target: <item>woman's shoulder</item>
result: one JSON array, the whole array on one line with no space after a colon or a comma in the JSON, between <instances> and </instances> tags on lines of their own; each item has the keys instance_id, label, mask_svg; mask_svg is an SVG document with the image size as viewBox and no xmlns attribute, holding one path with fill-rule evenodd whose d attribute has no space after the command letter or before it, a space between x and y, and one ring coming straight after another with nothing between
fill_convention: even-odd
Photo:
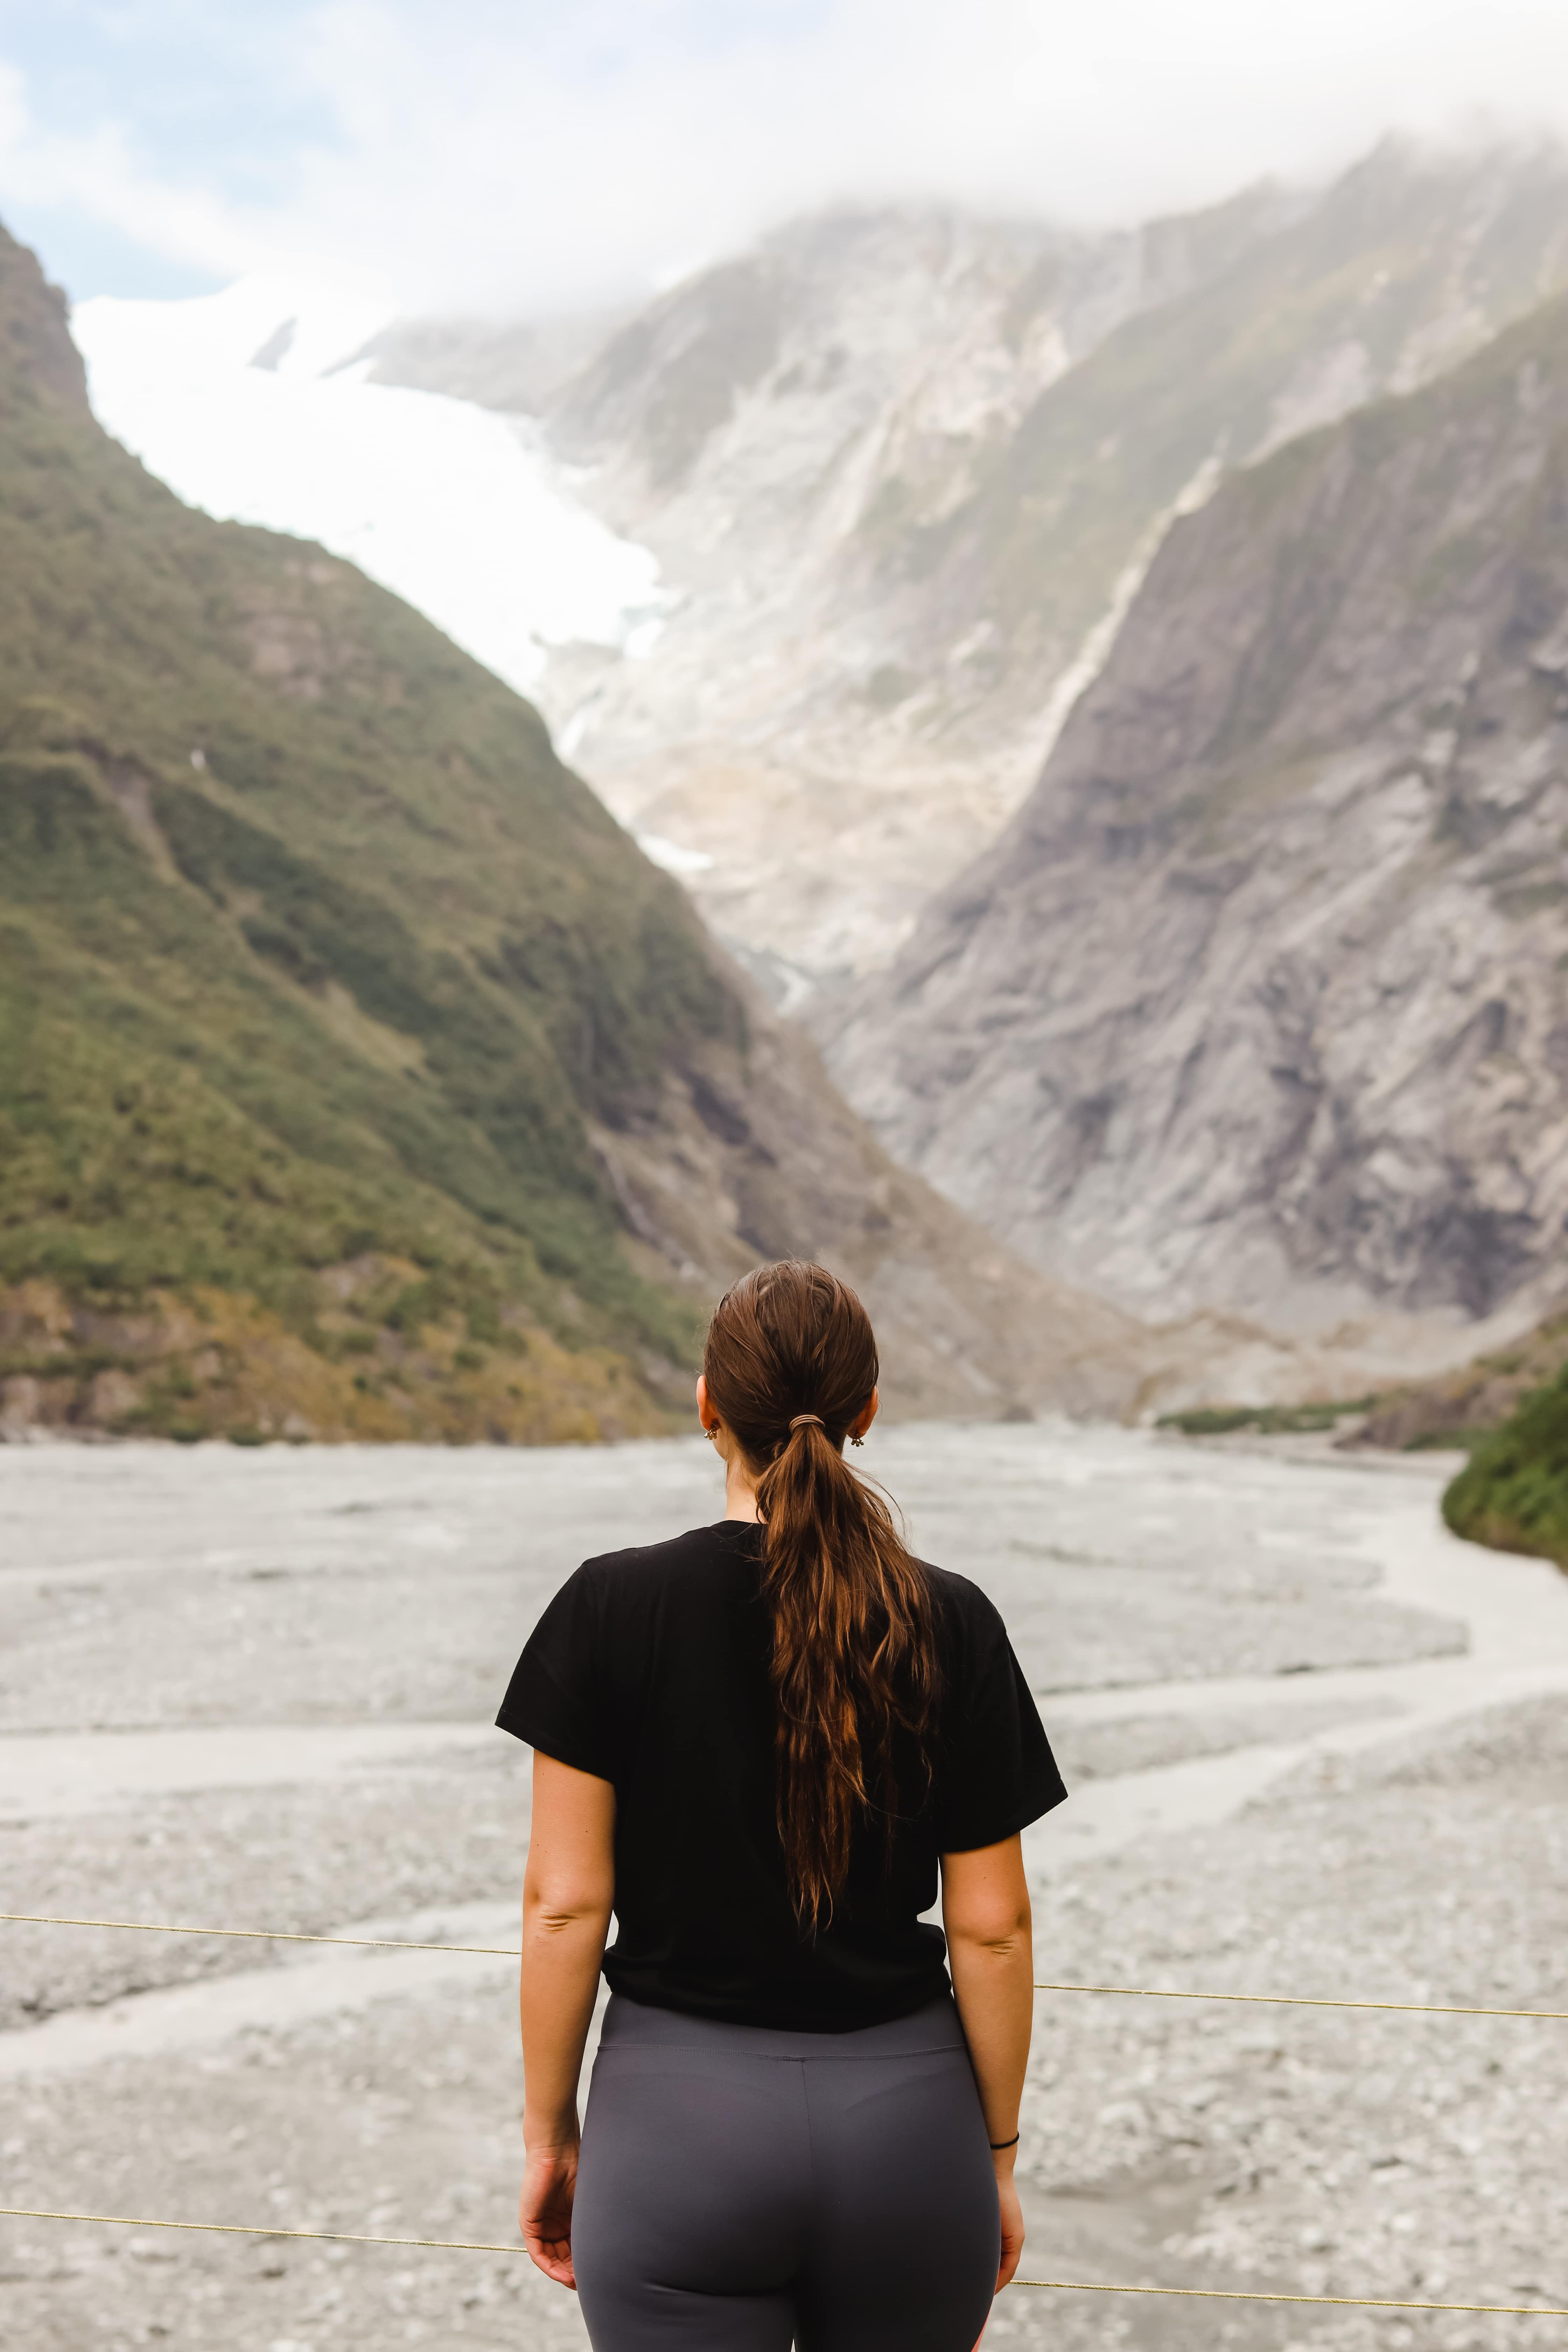
<instances>
[{"instance_id":1,"label":"woman's shoulder","mask_svg":"<svg viewBox=\"0 0 1568 2352\"><path fill-rule=\"evenodd\" d=\"M585 1587L608 1601L645 1598L687 1582L709 1580L743 1554L750 1558L756 1547L742 1540L752 1530L740 1522L721 1522L690 1529L651 1545L629 1547L585 1559L568 1581Z\"/></svg>"},{"instance_id":2,"label":"woman's shoulder","mask_svg":"<svg viewBox=\"0 0 1568 2352\"><path fill-rule=\"evenodd\" d=\"M934 1599L944 1676L951 1686L963 1687L984 1680L1009 1666L1013 1655L1010 1633L998 1607L981 1587L966 1576L921 1561Z\"/></svg>"},{"instance_id":3,"label":"woman's shoulder","mask_svg":"<svg viewBox=\"0 0 1568 2352\"><path fill-rule=\"evenodd\" d=\"M1006 1632L997 1607L977 1583L959 1573L921 1559L918 1564L930 1583L940 1612L949 1626L965 1633Z\"/></svg>"}]
</instances>

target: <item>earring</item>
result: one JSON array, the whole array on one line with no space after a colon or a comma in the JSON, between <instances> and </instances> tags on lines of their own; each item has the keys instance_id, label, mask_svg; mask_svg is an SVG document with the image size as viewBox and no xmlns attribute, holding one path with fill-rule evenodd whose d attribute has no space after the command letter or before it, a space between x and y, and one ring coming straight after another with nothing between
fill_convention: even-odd
<instances>
[{"instance_id":1,"label":"earring","mask_svg":"<svg viewBox=\"0 0 1568 2352\"><path fill-rule=\"evenodd\" d=\"M864 1442L863 1437L858 1433L852 1433L850 1443L857 1448L860 1447Z\"/></svg>"},{"instance_id":2,"label":"earring","mask_svg":"<svg viewBox=\"0 0 1568 2352\"><path fill-rule=\"evenodd\" d=\"M717 1428L705 1426L703 1433L710 1442L716 1442Z\"/></svg>"}]
</instances>

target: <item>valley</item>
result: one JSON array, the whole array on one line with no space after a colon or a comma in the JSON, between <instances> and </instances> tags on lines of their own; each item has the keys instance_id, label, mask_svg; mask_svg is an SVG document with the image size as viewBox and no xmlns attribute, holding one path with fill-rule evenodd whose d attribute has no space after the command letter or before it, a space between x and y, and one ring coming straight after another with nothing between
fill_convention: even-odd
<instances>
[{"instance_id":1,"label":"valley","mask_svg":"<svg viewBox=\"0 0 1568 2352\"><path fill-rule=\"evenodd\" d=\"M893 1410L1121 1409L1148 1365L1135 1321L1029 1271L887 1157L832 1088L808 1040L783 1025L708 935L689 903L559 758L536 711L401 602L319 548L194 513L100 430L58 298L26 250L0 235L0 1417L7 1433L583 1442L663 1430L685 1419L700 1319L716 1287L761 1255L824 1251L861 1284L888 1339L907 1338Z\"/></svg>"},{"instance_id":2,"label":"valley","mask_svg":"<svg viewBox=\"0 0 1568 2352\"><path fill-rule=\"evenodd\" d=\"M100 415L210 513L321 535L332 551L252 633L250 662L285 704L321 695L327 588L356 556L539 706L566 796L574 761L640 850L636 891L659 908L661 982L647 996L606 899L596 943L519 944L504 910L521 869L448 870L441 926L472 1003L442 1004L411 899L435 878L420 784L405 849L375 856L427 968L385 987L253 892L286 886L239 760L195 740L183 850L164 817L174 781L119 793L136 852L218 909L287 1017L332 1028L391 1100L526 1003L543 1019L558 1090L544 1121L572 1160L577 1240L523 1318L426 1273L405 1234L332 1258L308 1309L256 1286L209 1343L177 1300L98 1323L40 1260L8 1302L8 1423L258 1430L629 1433L675 1409L681 1302L763 1251L834 1252L896 1326L911 1383L900 1409L1150 1413L1209 1402L1384 1395L1512 1345L1563 1297L1554 648L1567 592L1551 555L1561 287L1568 280L1568 161L1549 143L1443 150L1390 142L1324 188L1254 187L1206 213L1096 235L927 210L837 211L791 224L645 304L573 320L388 320L339 289L251 282L200 303L88 305L79 322ZM443 751L445 834L498 843L496 808ZM608 1254L642 1304L637 1336L568 1271ZM300 808L332 870L363 831ZM601 1066L634 1001L637 1072ZM530 1381L497 1355L492 1328L535 1349ZM500 712L473 662L463 690ZM279 1408L308 1370L315 1402Z\"/></svg>"}]
</instances>

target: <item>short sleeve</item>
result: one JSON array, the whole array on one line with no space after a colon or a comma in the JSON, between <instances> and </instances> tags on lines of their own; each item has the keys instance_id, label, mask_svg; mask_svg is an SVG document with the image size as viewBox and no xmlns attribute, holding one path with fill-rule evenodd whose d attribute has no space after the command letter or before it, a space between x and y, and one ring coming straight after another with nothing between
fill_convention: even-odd
<instances>
[{"instance_id":1,"label":"short sleeve","mask_svg":"<svg viewBox=\"0 0 1568 2352\"><path fill-rule=\"evenodd\" d=\"M1003 1842L1063 1801L1068 1794L1037 1708L1000 1615L977 1588L953 1579L963 1636L952 1646L949 1686L944 1697L935 1780L934 1824L939 1852L967 1852Z\"/></svg>"},{"instance_id":2,"label":"short sleeve","mask_svg":"<svg viewBox=\"0 0 1568 2352\"><path fill-rule=\"evenodd\" d=\"M614 1742L599 1671L597 1597L585 1568L580 1568L561 1588L541 1616L518 1661L497 1718L499 1727L540 1751L576 1769L607 1780L615 1779Z\"/></svg>"}]
</instances>

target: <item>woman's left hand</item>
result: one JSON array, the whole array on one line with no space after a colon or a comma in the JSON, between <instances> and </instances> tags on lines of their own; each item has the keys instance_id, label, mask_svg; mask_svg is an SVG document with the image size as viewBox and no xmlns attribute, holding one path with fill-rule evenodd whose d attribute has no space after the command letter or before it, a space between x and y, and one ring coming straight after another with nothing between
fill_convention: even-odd
<instances>
[{"instance_id":1,"label":"woman's left hand","mask_svg":"<svg viewBox=\"0 0 1568 2352\"><path fill-rule=\"evenodd\" d=\"M574 2143L529 2150L520 2203L520 2228L530 2259L549 2277L574 2292L576 2284L571 2250L571 2225L579 2157L578 2145Z\"/></svg>"},{"instance_id":2,"label":"woman's left hand","mask_svg":"<svg viewBox=\"0 0 1568 2352\"><path fill-rule=\"evenodd\" d=\"M997 2294L1009 2284L1018 2267L1025 2240L1025 2230L1020 2204L1010 2166L1005 2173L999 2171L997 2183L1001 2227L1000 2260L995 2291Z\"/></svg>"}]
</instances>

